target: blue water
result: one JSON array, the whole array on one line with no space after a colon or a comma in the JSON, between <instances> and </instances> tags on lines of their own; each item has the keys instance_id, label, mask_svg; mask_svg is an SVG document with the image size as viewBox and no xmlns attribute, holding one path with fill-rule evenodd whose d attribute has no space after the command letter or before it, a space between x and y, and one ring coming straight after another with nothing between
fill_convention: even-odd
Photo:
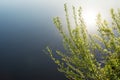
<instances>
[{"instance_id":1,"label":"blue water","mask_svg":"<svg viewBox=\"0 0 120 80\"><path fill-rule=\"evenodd\" d=\"M30 8L22 7L8 6L3 5L0 9L0 80L66 80L64 74L57 71L57 65L50 59L48 55L43 52L43 51L47 45L48 47L48 45L55 49L61 47L61 39L59 34L52 22L52 16L50 15L55 15L48 8L48 10L40 8Z\"/></svg>"}]
</instances>

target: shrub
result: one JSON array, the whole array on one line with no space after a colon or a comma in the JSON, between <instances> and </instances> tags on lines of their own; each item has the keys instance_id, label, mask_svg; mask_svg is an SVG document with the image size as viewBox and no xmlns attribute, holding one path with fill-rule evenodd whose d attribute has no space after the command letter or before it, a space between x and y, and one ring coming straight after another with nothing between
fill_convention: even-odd
<instances>
[{"instance_id":1,"label":"shrub","mask_svg":"<svg viewBox=\"0 0 120 80\"><path fill-rule=\"evenodd\" d=\"M65 32L62 25L59 17L55 17L53 20L54 23L56 27L60 33L63 39L63 43L65 51L66 52L64 52L57 50L56 49L56 54L60 56L60 59L55 58L52 51L48 46L47 48L48 54L49 52L52 59L59 67L58 69L59 71L64 73L69 80L120 80L120 11L119 8L117 12L115 12L114 9L111 9L111 17L112 21L113 22L109 23L105 20L102 20L100 14L97 16L97 20L98 32L96 35L90 35L87 31L86 26L84 22L84 20L81 15L82 10L81 7L78 9L78 16L76 13L76 9L77 8L73 7L73 13L75 24L76 27L73 29L71 28L70 21L67 8L67 6L65 3L64 7L66 15L66 21L67 25L68 33Z\"/></svg>"}]
</instances>

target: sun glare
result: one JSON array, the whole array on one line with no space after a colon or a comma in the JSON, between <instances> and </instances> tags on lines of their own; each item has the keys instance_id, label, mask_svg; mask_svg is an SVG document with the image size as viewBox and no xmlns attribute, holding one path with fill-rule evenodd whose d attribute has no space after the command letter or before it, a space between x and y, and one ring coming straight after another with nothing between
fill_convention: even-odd
<instances>
[{"instance_id":1,"label":"sun glare","mask_svg":"<svg viewBox=\"0 0 120 80\"><path fill-rule=\"evenodd\" d=\"M88 11L84 11L83 13L83 17L85 21L88 26L90 25L91 27L91 25L95 25L96 21L96 17L97 13L95 11L89 10Z\"/></svg>"},{"instance_id":2,"label":"sun glare","mask_svg":"<svg viewBox=\"0 0 120 80\"><path fill-rule=\"evenodd\" d=\"M87 26L87 29L91 31L94 31L95 30L96 20L97 12L93 10L85 10L87 11L83 11L83 17L85 22Z\"/></svg>"}]
</instances>

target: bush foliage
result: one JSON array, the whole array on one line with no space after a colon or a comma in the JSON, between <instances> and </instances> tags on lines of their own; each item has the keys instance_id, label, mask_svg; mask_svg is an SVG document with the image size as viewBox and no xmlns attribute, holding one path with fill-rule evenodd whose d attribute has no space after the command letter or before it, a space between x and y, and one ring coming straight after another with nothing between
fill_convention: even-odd
<instances>
[{"instance_id":1,"label":"bush foliage","mask_svg":"<svg viewBox=\"0 0 120 80\"><path fill-rule=\"evenodd\" d=\"M66 52L59 51L61 50L56 50L56 54L60 56L62 58L58 59L53 55L53 51L48 47L47 48L48 54L49 52L52 59L59 67L58 69L59 71L64 73L69 80L120 80L120 12L119 8L118 11L114 11L114 9L111 9L111 17L112 21L109 23L101 18L100 13L97 17L97 19L98 33L95 35L91 35L87 32L86 25L82 16L80 15L82 14L81 7L77 10L78 15L77 13L76 15L76 9L77 8L73 7L73 17L75 25L75 27L73 30L70 23L69 15L66 3L64 6L64 7L66 15L66 21L67 25L68 33L65 32L62 25L59 17L55 17L53 20L54 23L56 27L60 33L63 39L63 43L65 51Z\"/></svg>"}]
</instances>

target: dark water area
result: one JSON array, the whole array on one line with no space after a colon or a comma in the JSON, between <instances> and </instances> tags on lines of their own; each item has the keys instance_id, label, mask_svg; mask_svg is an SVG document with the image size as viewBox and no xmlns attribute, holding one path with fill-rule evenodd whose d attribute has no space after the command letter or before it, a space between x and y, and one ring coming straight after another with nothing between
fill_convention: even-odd
<instances>
[{"instance_id":1,"label":"dark water area","mask_svg":"<svg viewBox=\"0 0 120 80\"><path fill-rule=\"evenodd\" d=\"M54 49L60 48L61 46L61 39L59 34L52 22L52 17L49 15L55 15L48 10L47 11L42 9L37 8L36 10L32 9L15 7L16 6L12 7L8 6L6 7L2 6L5 8L0 8L0 80L66 80L64 74L57 71L57 65L52 61L48 55L43 52L46 46L50 46Z\"/></svg>"}]
</instances>

